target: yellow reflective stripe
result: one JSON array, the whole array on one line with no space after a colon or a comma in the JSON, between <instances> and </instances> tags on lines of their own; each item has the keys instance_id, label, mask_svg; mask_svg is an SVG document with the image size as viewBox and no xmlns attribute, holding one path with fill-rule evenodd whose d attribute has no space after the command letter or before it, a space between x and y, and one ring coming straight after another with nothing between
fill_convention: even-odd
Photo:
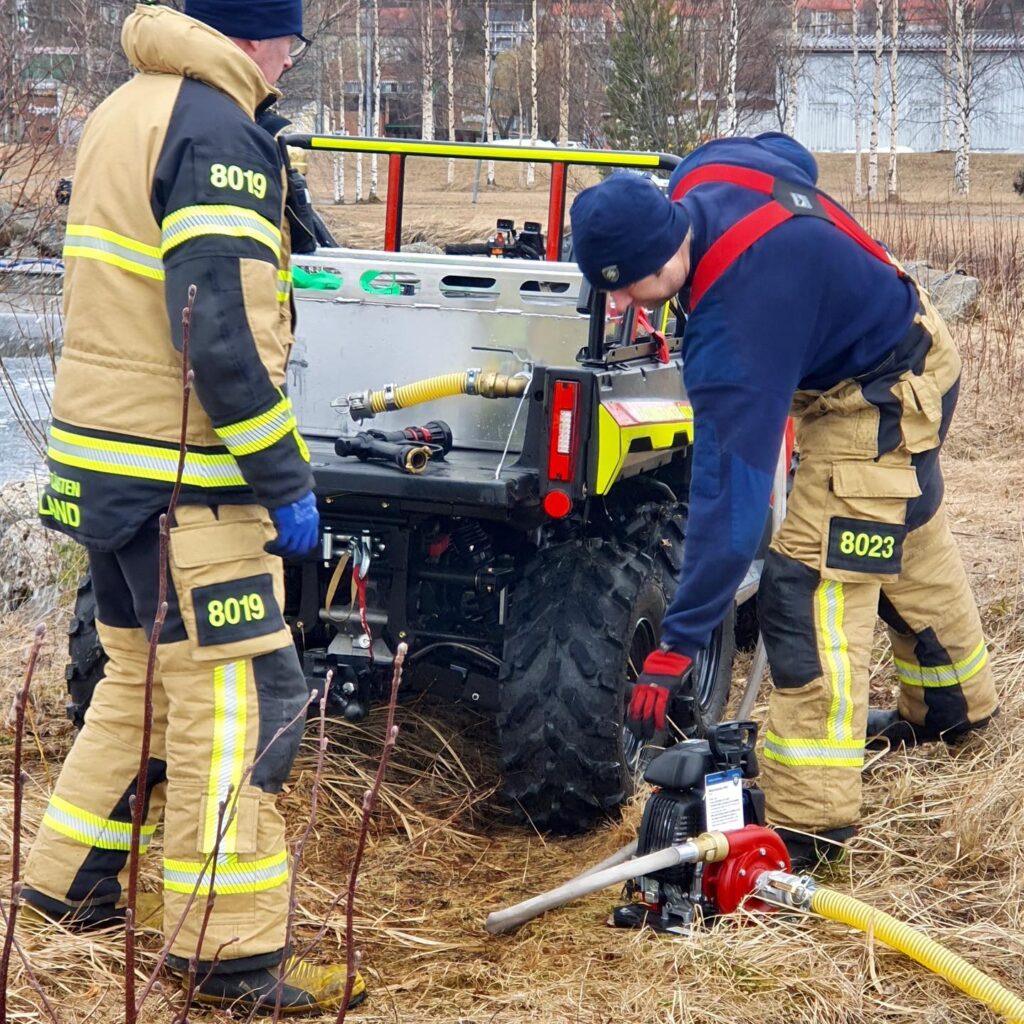
<instances>
[{"instance_id":1,"label":"yellow reflective stripe","mask_svg":"<svg viewBox=\"0 0 1024 1024\"><path fill-rule=\"evenodd\" d=\"M286 883L288 879L287 853L283 851L268 857L248 862L240 862L237 855L231 854L217 858L215 877L212 863L164 859L164 888L170 891L186 894L208 895L210 891L210 879L213 875L213 890L219 894L244 894L270 890Z\"/></svg>"},{"instance_id":2,"label":"yellow reflective stripe","mask_svg":"<svg viewBox=\"0 0 1024 1024\"><path fill-rule=\"evenodd\" d=\"M275 406L258 416L216 429L216 433L224 442L231 454L237 458L267 449L298 428L290 400L283 396Z\"/></svg>"},{"instance_id":3,"label":"yellow reflective stripe","mask_svg":"<svg viewBox=\"0 0 1024 1024\"><path fill-rule=\"evenodd\" d=\"M222 236L248 238L267 246L274 254L276 259L280 259L281 233L278 227L256 212L243 207L227 205L201 205L182 208L165 218L162 224L162 252L165 256L170 250L187 241L203 236Z\"/></svg>"},{"instance_id":4,"label":"yellow reflective stripe","mask_svg":"<svg viewBox=\"0 0 1024 1024\"><path fill-rule=\"evenodd\" d=\"M826 724L826 733L832 740L852 739L853 702L852 693L852 668L849 658L848 643L843 626L845 599L843 584L835 581L823 580L817 589L816 597L818 606L819 627L828 673L831 691L831 702Z\"/></svg>"},{"instance_id":5,"label":"yellow reflective stripe","mask_svg":"<svg viewBox=\"0 0 1024 1024\"><path fill-rule=\"evenodd\" d=\"M925 666L895 658L894 661L900 682L905 685L929 688L937 688L953 686L971 679L987 665L988 653L984 640L967 657L956 663L938 666Z\"/></svg>"},{"instance_id":6,"label":"yellow reflective stripe","mask_svg":"<svg viewBox=\"0 0 1024 1024\"><path fill-rule=\"evenodd\" d=\"M110 850L131 851L131 823L105 818L72 804L55 794L51 797L42 823L52 830L86 846ZM143 824L140 837L140 851L145 853L157 826Z\"/></svg>"},{"instance_id":7,"label":"yellow reflective stripe","mask_svg":"<svg viewBox=\"0 0 1024 1024\"><path fill-rule=\"evenodd\" d=\"M292 270L278 270L278 288L277 295L279 302L283 303L288 301L292 291L293 275Z\"/></svg>"},{"instance_id":8,"label":"yellow reflective stripe","mask_svg":"<svg viewBox=\"0 0 1024 1024\"><path fill-rule=\"evenodd\" d=\"M106 241L135 253L158 260L162 257L160 247L143 243L108 229L88 225L68 224L66 228L66 236L76 238L83 237L94 238Z\"/></svg>"},{"instance_id":9,"label":"yellow reflective stripe","mask_svg":"<svg viewBox=\"0 0 1024 1024\"><path fill-rule=\"evenodd\" d=\"M201 850L208 853L217 848L221 854L234 853L237 843L237 814L230 813L242 781L246 736L247 713L246 690L246 660L214 667L214 739L207 788L207 796ZM221 803L226 804L224 833L218 845L218 825L219 811Z\"/></svg>"},{"instance_id":10,"label":"yellow reflective stripe","mask_svg":"<svg viewBox=\"0 0 1024 1024\"><path fill-rule=\"evenodd\" d=\"M143 444L115 441L76 434L51 425L49 436L48 456L58 463L101 473L171 483L175 482L179 455L176 449ZM185 485L203 487L237 487L247 485L233 456L228 453L210 454L187 451L182 481Z\"/></svg>"},{"instance_id":11,"label":"yellow reflective stripe","mask_svg":"<svg viewBox=\"0 0 1024 1024\"><path fill-rule=\"evenodd\" d=\"M88 225L68 224L66 231L66 238L63 253L65 258L75 257L100 261L132 273L155 280L164 280L165 276L163 268L162 255L159 248L135 240L108 229Z\"/></svg>"},{"instance_id":12,"label":"yellow reflective stripe","mask_svg":"<svg viewBox=\"0 0 1024 1024\"><path fill-rule=\"evenodd\" d=\"M785 765L797 767L862 768L864 757L864 740L847 739L843 740L795 738L782 737L769 730L766 734L764 752L766 758Z\"/></svg>"}]
</instances>

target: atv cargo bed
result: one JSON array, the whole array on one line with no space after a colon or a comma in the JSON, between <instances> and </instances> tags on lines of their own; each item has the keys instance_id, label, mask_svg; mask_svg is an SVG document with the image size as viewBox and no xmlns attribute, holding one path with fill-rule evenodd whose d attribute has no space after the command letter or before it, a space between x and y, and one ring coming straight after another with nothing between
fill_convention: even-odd
<instances>
[{"instance_id":1,"label":"atv cargo bed","mask_svg":"<svg viewBox=\"0 0 1024 1024\"><path fill-rule=\"evenodd\" d=\"M498 452L455 449L442 460L433 460L421 475L408 474L396 466L337 456L332 441L307 439L319 495L326 499L344 497L346 504L357 504L362 499L379 509L382 500L391 501L403 508L456 515L471 511L503 518L515 508L538 504L537 470L515 464L519 454L509 454L499 480L494 477L502 456Z\"/></svg>"}]
</instances>

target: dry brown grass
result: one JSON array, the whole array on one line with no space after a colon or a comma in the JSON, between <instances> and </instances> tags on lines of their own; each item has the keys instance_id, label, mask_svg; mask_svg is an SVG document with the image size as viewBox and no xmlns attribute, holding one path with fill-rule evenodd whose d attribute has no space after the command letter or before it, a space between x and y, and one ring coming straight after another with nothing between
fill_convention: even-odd
<instances>
[{"instance_id":1,"label":"dry brown grass","mask_svg":"<svg viewBox=\"0 0 1024 1024\"><path fill-rule=\"evenodd\" d=\"M489 939L482 929L486 912L563 881L633 838L640 802L628 806L621 820L586 838L555 840L514 825L496 795L496 758L491 723L468 712L419 702L400 709L398 746L367 849L355 927L371 998L350 1020L412 1024L608 1024L850 1024L864 1022L971 1024L994 1019L977 1005L899 955L839 926L809 919L741 917L677 941L604 927L615 892L600 893L532 924L513 936ZM999 282L994 282L981 320L958 333L968 361L963 398L946 457L949 511L984 618L1004 714L993 726L954 753L935 746L881 757L866 771L864 829L830 883L918 925L1019 992L1024 992L1024 789L1018 755L1024 744L1024 517L1024 426L996 353L1019 361L1024 342L1018 319L1008 324ZM375 767L385 719L381 708L359 727L334 722L319 819L307 846L299 893L298 940L312 935L345 882L358 828L359 800ZM121 1019L121 935L82 938L53 931L26 935L25 946L65 1022L108 1024ZM27 766L29 831L35 831L49 786L73 737L63 718L63 625L69 609L55 611L39 671ZM9 706L35 622L13 616L0 628L0 701ZM304 829L316 752L309 735L283 802L293 839ZM10 735L0 731L0 851L9 851ZM10 997L17 1021L43 1020L20 966L15 962ZM324 960L343 960L343 918L337 911L315 955ZM148 1004L142 1020L167 1024L172 1008L158 996ZM466 219L445 210L447 195L434 194L433 213L455 229ZM892 689L892 675L882 659L874 676L875 693ZM143 885L157 888L158 845L147 859ZM160 940L144 936L143 969L153 960Z\"/></svg>"}]
</instances>

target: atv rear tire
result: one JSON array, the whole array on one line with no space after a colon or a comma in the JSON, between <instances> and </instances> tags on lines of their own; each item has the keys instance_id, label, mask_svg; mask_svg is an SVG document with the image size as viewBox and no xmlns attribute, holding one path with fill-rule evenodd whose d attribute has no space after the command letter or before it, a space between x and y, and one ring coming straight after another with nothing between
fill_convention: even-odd
<instances>
[{"instance_id":1,"label":"atv rear tire","mask_svg":"<svg viewBox=\"0 0 1024 1024\"><path fill-rule=\"evenodd\" d=\"M95 688L103 676L107 658L100 643L96 625L96 601L90 574L86 574L79 583L73 616L68 626L68 640L69 662L65 670L69 700L66 706L68 717L79 730L84 724L85 714L91 702Z\"/></svg>"},{"instance_id":2,"label":"atv rear tire","mask_svg":"<svg viewBox=\"0 0 1024 1024\"><path fill-rule=\"evenodd\" d=\"M645 655L655 648L667 602L664 568L645 553L610 540L592 539L570 541L542 551L527 569L511 596L501 680L498 732L506 794L539 829L568 833L585 831L614 812L634 790L633 773L627 761L623 726L628 684L637 677ZM731 629L718 629L711 663L714 675L706 699L706 722L717 720L728 694L732 657Z\"/></svg>"}]
</instances>

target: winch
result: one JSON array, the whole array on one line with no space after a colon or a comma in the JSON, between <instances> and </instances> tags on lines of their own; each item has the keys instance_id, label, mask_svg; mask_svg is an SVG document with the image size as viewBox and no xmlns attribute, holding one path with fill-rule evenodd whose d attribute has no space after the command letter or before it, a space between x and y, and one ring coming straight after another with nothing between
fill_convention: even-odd
<instances>
[{"instance_id":1,"label":"winch","mask_svg":"<svg viewBox=\"0 0 1024 1024\"><path fill-rule=\"evenodd\" d=\"M637 857L675 846L705 832L765 824L763 793L754 781L758 773L755 749L757 726L753 721L730 722L708 728L705 738L684 741L669 748L654 759L645 771L644 780L656 788L645 807L637 842ZM619 927L653 927L659 931L678 932L687 930L694 920L734 911L750 888L745 879L755 870L789 870L790 862L784 846L774 833L765 833L766 839L741 857L713 864L684 863L630 879L626 884L626 893L632 901L614 910L611 923Z\"/></svg>"}]
</instances>

